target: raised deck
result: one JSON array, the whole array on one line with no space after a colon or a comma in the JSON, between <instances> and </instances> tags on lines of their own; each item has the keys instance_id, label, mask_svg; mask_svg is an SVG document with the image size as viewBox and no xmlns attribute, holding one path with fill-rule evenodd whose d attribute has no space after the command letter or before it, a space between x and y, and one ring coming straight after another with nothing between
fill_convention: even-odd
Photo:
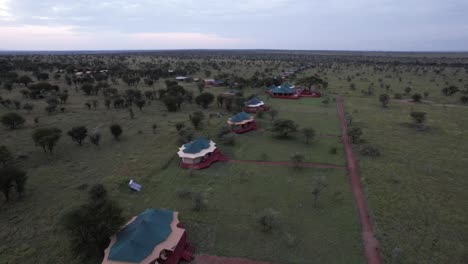
<instances>
[{"instance_id":1,"label":"raised deck","mask_svg":"<svg viewBox=\"0 0 468 264\"><path fill-rule=\"evenodd\" d=\"M209 158L197 164L189 164L183 163L181 160L180 165L180 167L186 169L202 169L210 167L212 163L219 161L228 161L228 158L222 154L220 150L218 149L216 149Z\"/></svg>"}]
</instances>

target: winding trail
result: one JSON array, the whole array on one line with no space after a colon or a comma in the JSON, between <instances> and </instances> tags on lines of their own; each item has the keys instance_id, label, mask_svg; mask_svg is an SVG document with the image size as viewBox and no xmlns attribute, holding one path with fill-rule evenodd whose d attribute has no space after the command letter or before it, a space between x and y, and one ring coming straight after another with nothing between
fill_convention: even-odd
<instances>
[{"instance_id":1,"label":"winding trail","mask_svg":"<svg viewBox=\"0 0 468 264\"><path fill-rule=\"evenodd\" d=\"M232 258L216 256L208 255L196 255L195 258L194 263L197 264L272 264L268 262L255 261L247 259L239 258Z\"/></svg>"},{"instance_id":2,"label":"winding trail","mask_svg":"<svg viewBox=\"0 0 468 264\"><path fill-rule=\"evenodd\" d=\"M228 160L228 162L235 163L251 163L261 165L292 166L306 167L321 168L332 168L345 169L346 167L342 165L331 164L323 163L302 163L296 164L292 162L286 161L273 161L253 160Z\"/></svg>"},{"instance_id":3,"label":"winding trail","mask_svg":"<svg viewBox=\"0 0 468 264\"><path fill-rule=\"evenodd\" d=\"M365 198L361 186L357 163L353 153L349 138L347 134L347 130L342 100L340 96L336 96L336 102L342 130L342 136L347 158L347 164L350 177L351 185L356 205L358 210L362 231L362 235L366 258L368 264L381 264L382 262L379 251L379 245L374 233L373 226L369 214L367 210Z\"/></svg>"}]
</instances>

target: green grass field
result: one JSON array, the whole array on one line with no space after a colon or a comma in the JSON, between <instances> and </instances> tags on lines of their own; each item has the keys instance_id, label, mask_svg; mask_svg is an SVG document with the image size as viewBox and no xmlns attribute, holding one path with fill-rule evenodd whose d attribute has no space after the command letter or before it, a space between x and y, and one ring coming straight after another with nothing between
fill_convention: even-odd
<instances>
[{"instance_id":1,"label":"green grass field","mask_svg":"<svg viewBox=\"0 0 468 264\"><path fill-rule=\"evenodd\" d=\"M102 105L96 110L87 110L82 104L91 98L72 91L65 114L45 115L40 104L31 114L23 114L27 120L26 126L15 131L0 129L4 144L16 153L30 156L24 166L28 168L29 177L25 200L2 205L0 223L0 237L9 243L1 243L2 263L52 263L80 263L69 252L67 239L60 223L61 217L72 208L86 201L88 187L95 183L103 183L115 199L123 206L126 217L130 217L148 208L167 208L179 211L181 220L187 226L190 240L197 245L199 253L248 258L283 263L308 263L312 260L325 263L363 263L358 221L345 169L320 169L241 164L218 163L206 170L192 172L178 168L178 158L173 159L178 149L174 124L182 121L189 125L187 114L200 108L195 105L185 105L182 112L168 114L160 101L154 101L141 112L134 108L136 118L132 120L126 110L106 110ZM296 101L280 100L266 100L268 104L279 110L279 118L291 118L302 127L313 127L317 132L317 138L307 146L300 132L288 139L278 139L269 130L271 123L269 115L257 120L263 130L239 135L235 146L218 145L223 152L234 159L288 161L293 153L304 153L307 162L318 162L344 165L344 153L338 137L340 133L334 101L324 107L317 98ZM41 148L35 148L31 138L32 130L37 127L57 126L65 132L78 123L85 125L90 129L98 127L103 135L101 146L96 147L87 142L81 147L72 142L64 133L54 153L51 157L43 155ZM262 232L256 219L259 213L268 207L280 212L282 225L271 233ZM176 192L181 189L202 193L206 199L207 209L201 212L193 211L193 201L179 198ZM220 127L226 125L227 115L222 118L212 117L197 134L213 138ZM313 206L312 190L315 177L323 178L327 186L320 198L318 208ZM108 127L113 122L121 123L125 132L118 143L111 138ZM130 178L144 185L141 193L132 193L126 185ZM213 106L206 112L211 113L222 111ZM40 124L34 125L32 119L40 115ZM227 88L209 88L216 94ZM155 122L158 126L156 134L152 133L151 127ZM329 154L332 147L338 148L338 154ZM196 90L194 84L188 84L187 89ZM8 97L19 98L14 92Z\"/></svg>"},{"instance_id":2,"label":"green grass field","mask_svg":"<svg viewBox=\"0 0 468 264\"><path fill-rule=\"evenodd\" d=\"M0 263L81 263L70 252L68 242L59 220L65 213L86 201L89 185L102 182L124 209L125 216L129 218L147 208L167 208L179 211L182 222L187 226L190 240L196 244L200 253L240 257L284 263L364 263L359 224L345 169L323 169L282 167L250 164L218 163L204 171L190 172L179 168L176 153L178 148L175 124L183 121L189 126L188 114L201 108L185 103L179 113L168 113L161 101L153 101L141 111L134 107L135 119L131 119L127 110L105 109L101 96L86 96L65 85L63 79L49 81L68 88L70 96L65 113L46 115L44 101L21 99L19 84L12 92L0 91L2 97L34 103L36 107L31 114L18 110L27 120L25 127L13 131L0 127L1 145L5 145L17 155L29 156L22 164L29 176L24 199L0 204ZM322 99L283 100L266 98L260 87L244 89L244 95L257 94L279 112L278 118L293 119L301 128L310 127L317 131L316 139L307 146L300 132L287 139L278 139L269 131L271 123L269 114L257 120L261 130L237 136L236 146L217 146L232 159L288 161L293 153L303 153L307 162L345 165L345 154L339 138L341 131L333 98L335 93L343 96L346 112L353 117L353 125L363 128L363 143L378 147L383 155L373 158L357 155L363 186L385 263L395 263L397 254L401 263L466 263L468 256L467 177L468 107L460 104L460 93L450 96L443 95L440 90L451 83L463 88L468 79L468 74L460 68L436 66L350 64L331 62L299 74L298 78L317 73L331 84L325 92L331 100L327 106ZM222 72L248 77L262 71L265 77L295 64L291 62L258 61L249 63L226 59L221 70L211 69L207 61L195 60L205 67L195 76L206 77L205 68L212 71L211 77ZM31 135L34 128L57 126L64 132L52 156L47 156L34 146ZM100 148L87 142L80 148L65 133L74 125L85 125L90 130L98 128L103 136ZM271 233L260 232L256 215L267 207L281 212L282 226ZM197 135L210 137L216 141L215 135L231 114L213 105L205 113L223 113L223 118L209 118ZM403 100L410 100L412 93L429 93L423 104L391 100L388 108L383 108L378 101L379 94L403 93ZM192 211L192 201L178 198L177 191L183 189L203 193L208 207L202 212ZM410 111L425 111L427 115L427 131L418 131L411 126ZM313 207L312 188L314 177L322 177L328 185L320 198L318 208ZM108 127L113 122L121 123L124 131L120 142L113 141ZM155 58L138 56L125 62L135 69L143 62L155 62ZM144 185L141 193L131 193L126 184L130 178ZM93 99L101 100L97 110L88 110L83 103ZM204 89L216 95L229 89L225 87L212 87ZM183 83L184 87L198 95L195 83ZM122 91L128 87L120 82L112 85ZM155 89L164 88L164 79L154 84ZM370 85L373 89L371 95L364 94ZM158 125L156 134L152 133L152 124ZM0 107L0 114L13 111ZM411 93L404 95L405 87L411 87ZM38 125L33 122L34 117L41 117ZM330 154L330 148L337 148L337 154ZM179 60L167 59L174 66ZM355 83L356 90L350 89L350 83ZM141 90L150 89L142 85Z\"/></svg>"}]
</instances>

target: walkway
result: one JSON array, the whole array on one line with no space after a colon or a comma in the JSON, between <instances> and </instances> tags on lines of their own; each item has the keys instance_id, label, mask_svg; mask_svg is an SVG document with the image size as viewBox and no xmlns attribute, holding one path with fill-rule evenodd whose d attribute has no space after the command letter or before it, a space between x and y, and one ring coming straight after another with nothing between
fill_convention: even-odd
<instances>
[{"instance_id":1,"label":"walkway","mask_svg":"<svg viewBox=\"0 0 468 264\"><path fill-rule=\"evenodd\" d=\"M346 167L342 165L331 164L323 163L302 163L296 164L292 162L286 161L272 161L252 160L228 160L228 162L235 163L251 163L261 165L285 166L289 166L294 167L294 166L303 167L324 168L334 168L345 169Z\"/></svg>"},{"instance_id":2,"label":"walkway","mask_svg":"<svg viewBox=\"0 0 468 264\"><path fill-rule=\"evenodd\" d=\"M341 97L337 95L336 100L341 125L343 141L347 157L347 162L351 185L354 197L358 211L361 224L363 241L366 256L368 264L381 264L382 262L380 257L378 241L375 236L371 220L367 210L365 198L361 187L360 178L358 171L357 163L352 150L349 137L348 137L343 105Z\"/></svg>"},{"instance_id":3,"label":"walkway","mask_svg":"<svg viewBox=\"0 0 468 264\"><path fill-rule=\"evenodd\" d=\"M270 264L272 263L256 261L240 258L230 258L217 256L205 255L196 255L195 258L194 263L197 264Z\"/></svg>"}]
</instances>

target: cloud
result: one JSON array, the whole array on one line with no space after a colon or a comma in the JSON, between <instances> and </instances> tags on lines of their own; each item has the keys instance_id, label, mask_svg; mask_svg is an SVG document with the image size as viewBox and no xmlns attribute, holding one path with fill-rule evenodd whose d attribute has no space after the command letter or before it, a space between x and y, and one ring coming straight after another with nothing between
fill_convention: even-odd
<instances>
[{"instance_id":1,"label":"cloud","mask_svg":"<svg viewBox=\"0 0 468 264\"><path fill-rule=\"evenodd\" d=\"M224 37L214 34L174 32L158 33L147 32L145 33L124 33L112 31L98 32L84 32L73 26L35 26L28 25L24 26L0 26L0 35L6 40L2 42L2 49L17 50L69 50L78 49L87 50L110 49L182 49L187 47L200 49L215 48L231 48L248 47L253 44L253 40L245 39Z\"/></svg>"},{"instance_id":2,"label":"cloud","mask_svg":"<svg viewBox=\"0 0 468 264\"><path fill-rule=\"evenodd\" d=\"M28 47L38 49L33 43L41 44L41 50L48 45L50 50L58 47L106 49L125 48L273 48L300 49L356 49L397 50L407 49L466 50L468 46L467 16L468 0L351 0L214 0L98 0L0 0L0 27L13 27L18 28L16 35L10 36L14 39L23 39L27 44L15 45L13 39L0 43L0 48L17 47ZM63 42L57 36L54 41L38 40L35 34L29 34L32 25L43 31L50 30L63 35ZM88 42L82 43L83 38ZM73 39L76 44L68 40Z\"/></svg>"}]
</instances>

